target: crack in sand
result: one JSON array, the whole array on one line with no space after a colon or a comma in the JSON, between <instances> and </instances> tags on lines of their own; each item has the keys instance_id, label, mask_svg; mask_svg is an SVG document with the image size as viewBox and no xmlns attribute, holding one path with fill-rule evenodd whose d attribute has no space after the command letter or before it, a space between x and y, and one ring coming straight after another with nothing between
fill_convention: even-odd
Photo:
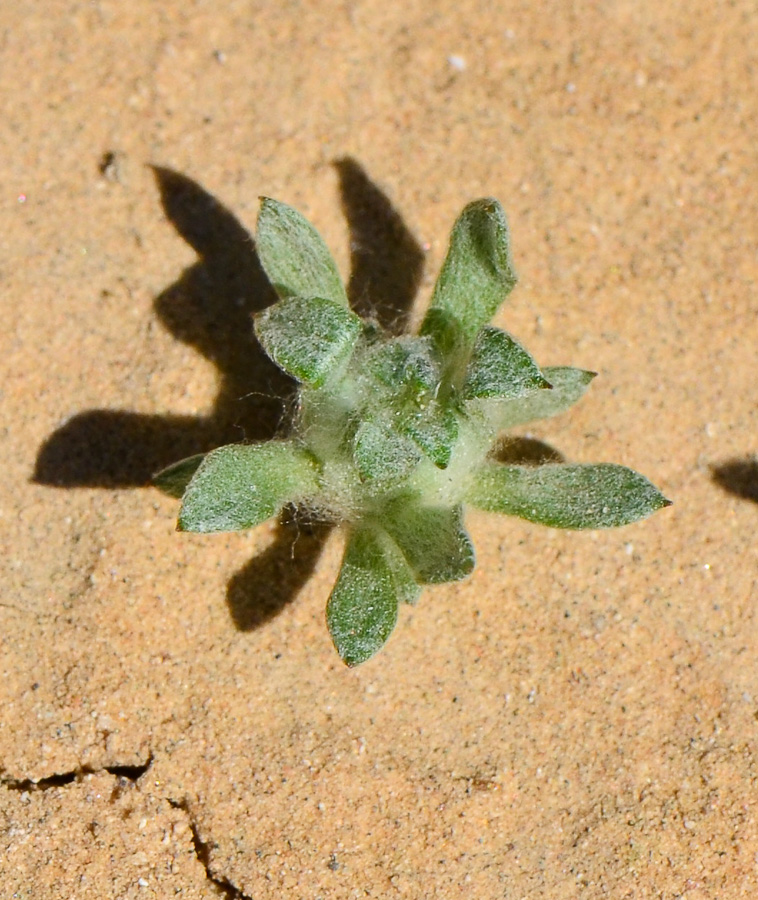
<instances>
[{"instance_id":1,"label":"crack in sand","mask_svg":"<svg viewBox=\"0 0 758 900\"><path fill-rule=\"evenodd\" d=\"M117 764L96 769L87 767L81 767L65 773L60 773L37 780L14 778L0 774L0 783L11 790L24 791L43 791L73 783L88 775L107 773L119 778L135 782L147 772L151 766L154 758L151 752L144 763L134 764Z\"/></svg>"},{"instance_id":2,"label":"crack in sand","mask_svg":"<svg viewBox=\"0 0 758 900\"><path fill-rule=\"evenodd\" d=\"M71 771L57 774L36 780L30 778L24 779L10 777L0 774L0 783L10 790L22 792L42 792L74 783L89 775L107 773L123 781L135 782L149 771L155 758L151 752L144 763L134 764L116 764L99 768L80 767ZM252 900L244 893L223 876L213 873L210 864L210 847L200 836L197 825L191 815L186 800L178 801L168 797L166 799L172 808L179 809L185 814L191 832L194 854L204 870L207 880L212 883L222 897L232 900Z\"/></svg>"},{"instance_id":3,"label":"crack in sand","mask_svg":"<svg viewBox=\"0 0 758 900\"><path fill-rule=\"evenodd\" d=\"M245 894L225 877L213 873L210 866L210 850L208 844L200 837L197 825L191 815L186 800L178 801L169 798L169 802L172 807L182 810L186 814L191 833L194 851L198 860L205 870L207 879L219 890L220 895L230 900L253 900L250 896Z\"/></svg>"}]
</instances>

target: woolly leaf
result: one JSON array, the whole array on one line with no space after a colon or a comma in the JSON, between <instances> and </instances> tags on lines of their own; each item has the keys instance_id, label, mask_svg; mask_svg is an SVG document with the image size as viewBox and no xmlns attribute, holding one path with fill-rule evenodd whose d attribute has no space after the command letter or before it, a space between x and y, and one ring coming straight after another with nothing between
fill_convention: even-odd
<instances>
[{"instance_id":1,"label":"woolly leaf","mask_svg":"<svg viewBox=\"0 0 758 900\"><path fill-rule=\"evenodd\" d=\"M181 460L165 468L152 477L153 484L166 494L180 500L189 483L207 454L201 453Z\"/></svg>"},{"instance_id":2,"label":"woolly leaf","mask_svg":"<svg viewBox=\"0 0 758 900\"><path fill-rule=\"evenodd\" d=\"M439 384L440 376L440 370L439 366L432 356L432 349L431 344L427 339L415 338L410 346L408 355L403 372L404 383L408 385L413 400L419 403L424 403L429 396L433 394Z\"/></svg>"},{"instance_id":3,"label":"woolly leaf","mask_svg":"<svg viewBox=\"0 0 758 900\"><path fill-rule=\"evenodd\" d=\"M371 351L367 358L367 366L372 375L385 385L396 391L405 385L405 367L409 358L408 340L398 339L385 341L379 341L371 347Z\"/></svg>"},{"instance_id":4,"label":"woolly leaf","mask_svg":"<svg viewBox=\"0 0 758 900\"><path fill-rule=\"evenodd\" d=\"M467 371L462 393L465 398L494 398L506 400L524 396L540 389L550 389L551 385L544 376L532 357L511 335L497 328L486 326L477 337Z\"/></svg>"},{"instance_id":5,"label":"woolly leaf","mask_svg":"<svg viewBox=\"0 0 758 900\"><path fill-rule=\"evenodd\" d=\"M264 444L226 446L207 454L185 491L179 517L178 530L205 533L243 530L255 526L279 512L286 502L295 502L314 493L318 488L315 466L310 456L291 442L272 441Z\"/></svg>"},{"instance_id":6,"label":"woolly leaf","mask_svg":"<svg viewBox=\"0 0 758 900\"><path fill-rule=\"evenodd\" d=\"M255 317L256 334L267 353L281 368L298 380L313 387L321 386L333 373L339 371L352 352L362 329L362 320L346 307L331 300L315 297L291 297L274 304Z\"/></svg>"},{"instance_id":7,"label":"woolly leaf","mask_svg":"<svg viewBox=\"0 0 758 900\"><path fill-rule=\"evenodd\" d=\"M529 521L553 527L570 529L605 528L625 525L646 517L670 503L651 482L637 472L622 466L611 464L575 465L549 464L537 467L515 466L487 463L478 473L466 499L473 505L488 511L517 516Z\"/></svg>"},{"instance_id":8,"label":"woolly leaf","mask_svg":"<svg viewBox=\"0 0 758 900\"><path fill-rule=\"evenodd\" d=\"M326 615L328 629L339 655L348 666L354 666L364 662L374 655L386 642L395 626L398 614L397 560L393 559L380 532L366 527L350 532L339 577L327 604Z\"/></svg>"},{"instance_id":9,"label":"woolly leaf","mask_svg":"<svg viewBox=\"0 0 758 900\"><path fill-rule=\"evenodd\" d=\"M409 415L401 424L402 431L414 440L414 441L438 468L446 468L450 461L459 430L458 420L453 410L432 400L427 408Z\"/></svg>"},{"instance_id":10,"label":"woolly leaf","mask_svg":"<svg viewBox=\"0 0 758 900\"><path fill-rule=\"evenodd\" d=\"M283 203L267 198L262 198L257 224L256 249L266 274L280 297L297 296L316 296L326 298L346 307L348 302L344 287L336 265L326 245L318 232L297 210Z\"/></svg>"},{"instance_id":11,"label":"woolly leaf","mask_svg":"<svg viewBox=\"0 0 758 900\"><path fill-rule=\"evenodd\" d=\"M499 202L493 199L482 199L468 204L454 225L448 252L434 290L430 307L421 326L421 335L431 335L439 349L445 354L450 352L467 354L481 328L490 321L495 312L516 284L517 278L512 262L509 231L505 214Z\"/></svg>"},{"instance_id":12,"label":"woolly leaf","mask_svg":"<svg viewBox=\"0 0 758 900\"><path fill-rule=\"evenodd\" d=\"M461 580L470 574L475 564L474 548L464 527L461 507L448 508L422 506L405 498L392 503L386 510L386 515L382 520L384 526L397 544L414 573L416 580L421 584L443 583Z\"/></svg>"},{"instance_id":13,"label":"woolly leaf","mask_svg":"<svg viewBox=\"0 0 758 900\"><path fill-rule=\"evenodd\" d=\"M422 404L435 392L440 379L440 366L433 357L431 340L422 338L401 338L379 344L372 349L367 361L368 369L376 379L392 390L394 395L417 404Z\"/></svg>"},{"instance_id":14,"label":"woolly leaf","mask_svg":"<svg viewBox=\"0 0 758 900\"><path fill-rule=\"evenodd\" d=\"M385 485L401 480L417 465L421 458L419 451L415 444L383 423L367 419L360 425L356 433L354 447L354 459L361 477L365 481Z\"/></svg>"},{"instance_id":15,"label":"woolly leaf","mask_svg":"<svg viewBox=\"0 0 758 900\"><path fill-rule=\"evenodd\" d=\"M386 555L387 561L392 571L397 596L399 603L415 605L421 593L422 588L416 580L405 558L395 544L388 539Z\"/></svg>"},{"instance_id":16,"label":"woolly leaf","mask_svg":"<svg viewBox=\"0 0 758 900\"><path fill-rule=\"evenodd\" d=\"M568 409L582 397L596 373L571 367L544 367L541 372L551 386L551 390L536 390L522 397L504 401L492 399L475 401L484 411L486 415L497 429L503 429L556 415Z\"/></svg>"}]
</instances>

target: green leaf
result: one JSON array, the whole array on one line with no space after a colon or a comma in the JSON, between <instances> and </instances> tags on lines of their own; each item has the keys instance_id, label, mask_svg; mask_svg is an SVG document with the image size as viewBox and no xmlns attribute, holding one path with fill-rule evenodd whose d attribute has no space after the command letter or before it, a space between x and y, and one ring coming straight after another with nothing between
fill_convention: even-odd
<instances>
[{"instance_id":1,"label":"green leaf","mask_svg":"<svg viewBox=\"0 0 758 900\"><path fill-rule=\"evenodd\" d=\"M478 474L466 498L471 504L484 510L517 516L529 521L558 528L575 529L605 528L625 525L646 517L670 503L650 481L632 469L612 464L576 465L549 464L535 467L487 463Z\"/></svg>"},{"instance_id":2,"label":"green leaf","mask_svg":"<svg viewBox=\"0 0 758 900\"><path fill-rule=\"evenodd\" d=\"M553 388L549 390L536 390L523 397L507 400L486 399L474 402L481 407L496 429L505 429L536 420L554 416L568 409L582 397L596 373L571 367L544 367L541 373Z\"/></svg>"},{"instance_id":3,"label":"green leaf","mask_svg":"<svg viewBox=\"0 0 758 900\"><path fill-rule=\"evenodd\" d=\"M368 660L385 644L397 622L399 595L397 578L400 570L386 539L380 531L365 527L352 531L349 535L340 573L327 605L326 614L328 628L339 655L348 666L355 666ZM411 576L406 572L405 583ZM408 592L400 591L405 598Z\"/></svg>"},{"instance_id":4,"label":"green leaf","mask_svg":"<svg viewBox=\"0 0 758 900\"><path fill-rule=\"evenodd\" d=\"M266 274L280 297L297 296L316 296L326 298L346 307L348 302L344 287L336 265L326 245L318 232L297 210L283 203L263 197L257 223L256 249Z\"/></svg>"},{"instance_id":5,"label":"green leaf","mask_svg":"<svg viewBox=\"0 0 758 900\"><path fill-rule=\"evenodd\" d=\"M405 402L424 404L434 393L440 381L440 367L434 357L430 338L404 337L376 343L371 349L366 358L366 368L378 382L390 389L394 397L399 397Z\"/></svg>"},{"instance_id":6,"label":"green leaf","mask_svg":"<svg viewBox=\"0 0 758 900\"><path fill-rule=\"evenodd\" d=\"M392 572L397 596L400 603L415 605L421 593L421 587L417 582L406 560L394 542L387 538L386 557L389 566Z\"/></svg>"},{"instance_id":7,"label":"green leaf","mask_svg":"<svg viewBox=\"0 0 758 900\"><path fill-rule=\"evenodd\" d=\"M177 499L181 499L187 486L207 454L201 453L181 460L165 468L152 477L153 484L163 492Z\"/></svg>"},{"instance_id":8,"label":"green leaf","mask_svg":"<svg viewBox=\"0 0 758 900\"><path fill-rule=\"evenodd\" d=\"M458 436L459 426L456 414L450 407L432 401L425 409L412 413L402 420L401 427L402 431L414 440L414 441L438 468L445 469L448 465Z\"/></svg>"},{"instance_id":9,"label":"green leaf","mask_svg":"<svg viewBox=\"0 0 758 900\"><path fill-rule=\"evenodd\" d=\"M290 297L270 306L255 317L255 331L267 354L285 371L300 381L313 387L321 386L332 374L340 370L353 351L362 329L362 320L348 308L331 300L317 297Z\"/></svg>"},{"instance_id":10,"label":"green leaf","mask_svg":"<svg viewBox=\"0 0 758 900\"><path fill-rule=\"evenodd\" d=\"M287 502L296 502L316 492L318 488L315 465L311 456L291 442L273 441L262 444L224 446L208 454L190 482L184 494L178 525L180 531L205 533L235 531L252 527L275 515Z\"/></svg>"},{"instance_id":11,"label":"green leaf","mask_svg":"<svg viewBox=\"0 0 758 900\"><path fill-rule=\"evenodd\" d=\"M474 548L464 527L461 507L448 508L421 506L406 497L388 506L382 519L382 524L399 547L412 570L417 581L423 584L454 582L467 577L473 570L475 563Z\"/></svg>"},{"instance_id":12,"label":"green leaf","mask_svg":"<svg viewBox=\"0 0 758 900\"><path fill-rule=\"evenodd\" d=\"M354 446L354 459L362 480L380 485L388 485L404 478L420 461L421 455L415 444L383 422L366 419L357 429Z\"/></svg>"},{"instance_id":13,"label":"green leaf","mask_svg":"<svg viewBox=\"0 0 758 900\"><path fill-rule=\"evenodd\" d=\"M532 357L511 335L497 328L487 326L480 331L475 343L463 387L464 399L481 398L514 399L541 389L550 389L551 386Z\"/></svg>"},{"instance_id":14,"label":"green leaf","mask_svg":"<svg viewBox=\"0 0 758 900\"><path fill-rule=\"evenodd\" d=\"M516 284L517 278L512 262L509 230L505 214L499 202L493 199L481 199L467 205L454 225L448 252L435 287L430 307L421 327L421 335L431 335L443 354L467 354L481 328L490 321L495 312Z\"/></svg>"},{"instance_id":15,"label":"green leaf","mask_svg":"<svg viewBox=\"0 0 758 900\"><path fill-rule=\"evenodd\" d=\"M409 356L408 339L396 339L384 341L378 339L371 347L366 359L366 365L371 374L380 382L395 391L402 389L406 383L405 369Z\"/></svg>"}]
</instances>

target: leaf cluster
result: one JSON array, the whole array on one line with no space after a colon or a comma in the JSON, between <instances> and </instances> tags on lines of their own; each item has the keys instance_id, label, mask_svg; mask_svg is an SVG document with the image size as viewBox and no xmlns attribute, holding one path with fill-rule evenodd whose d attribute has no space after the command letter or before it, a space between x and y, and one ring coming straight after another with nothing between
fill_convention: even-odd
<instances>
[{"instance_id":1,"label":"leaf cluster","mask_svg":"<svg viewBox=\"0 0 758 900\"><path fill-rule=\"evenodd\" d=\"M255 318L255 333L270 358L299 383L297 413L288 438L256 444L224 446L206 455L183 460L156 476L157 485L182 499L178 528L184 532L224 532L254 527L293 503L346 530L346 546L340 574L327 604L326 621L338 653L349 666L364 662L379 650L394 629L401 603L415 603L423 585L463 580L474 569L475 552L464 525L464 508L472 506L559 528L605 528L633 523L669 503L641 474L618 465L507 465L491 459L491 447L503 429L560 413L582 397L594 373L569 367L541 367L514 337L488 323L516 283L507 220L498 201L486 198L468 204L457 220L429 308L417 334L391 335L353 313L335 263L318 232L299 212L284 204L264 197L257 222L257 254L280 300Z\"/></svg>"}]
</instances>

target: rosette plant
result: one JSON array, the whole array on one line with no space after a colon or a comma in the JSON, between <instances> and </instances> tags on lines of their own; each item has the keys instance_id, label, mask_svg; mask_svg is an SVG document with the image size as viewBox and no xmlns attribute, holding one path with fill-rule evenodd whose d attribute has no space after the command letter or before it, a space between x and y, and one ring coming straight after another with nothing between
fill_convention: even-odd
<instances>
[{"instance_id":1,"label":"rosette plant","mask_svg":"<svg viewBox=\"0 0 758 900\"><path fill-rule=\"evenodd\" d=\"M346 541L342 567L326 607L327 626L340 657L351 667L367 660L381 648L395 627L401 603L415 603L424 585L463 580L474 568L476 555L463 521L466 506L566 529L593 529L627 525L669 504L652 482L626 467L610 464L509 465L497 461L490 452L503 429L560 413L581 398L594 373L571 367L542 368L510 334L488 324L516 283L507 221L499 202L488 198L469 203L457 220L429 308L417 334L390 335L352 311L335 263L319 233L292 207L264 197L257 222L256 247L264 269L280 299L255 317L255 333L269 357L299 383L296 410L288 436L262 443L230 445L177 463L156 476L157 485L182 499L178 530L207 533L253 528L291 504L306 510L309 516L343 527Z\"/></svg>"}]
</instances>

